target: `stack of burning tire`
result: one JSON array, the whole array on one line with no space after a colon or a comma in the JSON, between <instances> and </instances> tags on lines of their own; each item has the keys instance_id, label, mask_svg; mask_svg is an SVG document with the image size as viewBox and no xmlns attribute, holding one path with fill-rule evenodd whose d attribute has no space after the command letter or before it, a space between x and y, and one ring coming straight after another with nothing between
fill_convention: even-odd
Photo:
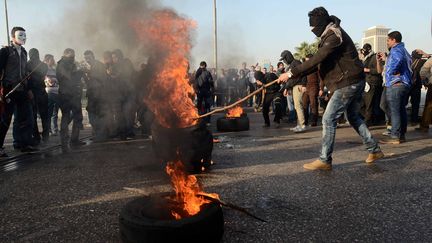
<instances>
[{"instance_id":1,"label":"stack of burning tire","mask_svg":"<svg viewBox=\"0 0 432 243\"><path fill-rule=\"evenodd\" d=\"M213 135L207 128L204 122L199 122L198 124L190 127L182 128L166 128L161 126L157 123L153 123L152 130L152 141L154 150L159 159L163 161L171 161L179 159L184 162L189 171L198 172L204 171L210 167L212 158L213 142Z\"/></svg>"},{"instance_id":2,"label":"stack of burning tire","mask_svg":"<svg viewBox=\"0 0 432 243\"><path fill-rule=\"evenodd\" d=\"M237 107L230 109L225 116L226 117L222 117L217 120L217 130L223 132L231 132L244 131L249 130L249 119L246 114L240 106L237 106Z\"/></svg>"}]
</instances>

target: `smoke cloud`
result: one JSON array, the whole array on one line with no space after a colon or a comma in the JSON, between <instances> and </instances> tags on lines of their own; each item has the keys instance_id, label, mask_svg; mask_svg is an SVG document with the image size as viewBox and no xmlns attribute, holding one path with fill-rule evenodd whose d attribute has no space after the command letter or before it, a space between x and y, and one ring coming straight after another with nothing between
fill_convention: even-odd
<instances>
[{"instance_id":1,"label":"smoke cloud","mask_svg":"<svg viewBox=\"0 0 432 243\"><path fill-rule=\"evenodd\" d=\"M65 11L63 18L53 23L49 23L38 32L47 34L37 36L38 40L34 39L33 43L36 48L40 48L44 52L55 54L57 61L65 48L73 48L79 58L86 49L92 50L99 59L105 50L121 49L127 58L130 58L137 65L146 61L146 51L138 40L134 31L130 26L130 22L137 19L144 19L150 15L151 11L160 7L157 1L149 0L129 0L125 1L117 0L94 0L81 3L71 7Z\"/></svg>"}]
</instances>

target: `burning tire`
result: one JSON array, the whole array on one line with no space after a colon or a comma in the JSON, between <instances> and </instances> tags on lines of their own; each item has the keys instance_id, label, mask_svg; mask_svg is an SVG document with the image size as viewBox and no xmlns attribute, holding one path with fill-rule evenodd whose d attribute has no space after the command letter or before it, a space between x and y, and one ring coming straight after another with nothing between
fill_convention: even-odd
<instances>
[{"instance_id":1,"label":"burning tire","mask_svg":"<svg viewBox=\"0 0 432 243\"><path fill-rule=\"evenodd\" d=\"M213 146L213 135L207 128L204 122L200 122L199 124L186 128L165 128L153 122L152 129L153 147L156 154L164 162L180 160L184 162L188 169L197 172L202 171L202 168L206 169L210 167L211 163L211 158Z\"/></svg>"},{"instance_id":2,"label":"burning tire","mask_svg":"<svg viewBox=\"0 0 432 243\"><path fill-rule=\"evenodd\" d=\"M222 117L217 120L217 130L223 132L229 132L244 131L249 130L249 120L246 113L244 113L239 117L234 117L230 118L226 117Z\"/></svg>"},{"instance_id":3,"label":"burning tire","mask_svg":"<svg viewBox=\"0 0 432 243\"><path fill-rule=\"evenodd\" d=\"M173 203L171 200L168 200L169 194L160 194L139 198L128 203L124 207L121 212L119 220L120 226L120 235L123 242L220 242L223 234L224 220L221 206L217 203L209 203L202 206L201 210L198 214L188 217L175 220L170 211Z\"/></svg>"}]
</instances>

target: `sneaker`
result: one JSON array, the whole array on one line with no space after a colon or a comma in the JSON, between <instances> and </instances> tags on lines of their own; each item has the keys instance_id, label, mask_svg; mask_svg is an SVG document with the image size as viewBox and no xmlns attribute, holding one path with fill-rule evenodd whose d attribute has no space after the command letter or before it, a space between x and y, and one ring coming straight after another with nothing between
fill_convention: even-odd
<instances>
[{"instance_id":1,"label":"sneaker","mask_svg":"<svg viewBox=\"0 0 432 243\"><path fill-rule=\"evenodd\" d=\"M308 163L303 165L303 168L309 170L327 170L327 171L332 169L332 165L327 163L325 163L318 159L319 160L312 161L314 162Z\"/></svg>"},{"instance_id":2,"label":"sneaker","mask_svg":"<svg viewBox=\"0 0 432 243\"><path fill-rule=\"evenodd\" d=\"M290 131L294 131L298 129L299 128L298 124L296 127L290 128Z\"/></svg>"},{"instance_id":3,"label":"sneaker","mask_svg":"<svg viewBox=\"0 0 432 243\"><path fill-rule=\"evenodd\" d=\"M381 134L385 136L390 136L391 134L391 130L387 129L386 131Z\"/></svg>"},{"instance_id":4,"label":"sneaker","mask_svg":"<svg viewBox=\"0 0 432 243\"><path fill-rule=\"evenodd\" d=\"M372 163L377 160L383 158L385 156L383 152L381 151L374 153L369 153L369 154L366 160L364 161L367 163Z\"/></svg>"},{"instance_id":5,"label":"sneaker","mask_svg":"<svg viewBox=\"0 0 432 243\"><path fill-rule=\"evenodd\" d=\"M3 157L8 157L8 155L5 151L4 148L0 148L0 157L5 158Z\"/></svg>"},{"instance_id":6,"label":"sneaker","mask_svg":"<svg viewBox=\"0 0 432 243\"><path fill-rule=\"evenodd\" d=\"M298 129L292 130L296 133L301 133L306 131L306 127L304 126L300 126L298 127L296 128Z\"/></svg>"},{"instance_id":7,"label":"sneaker","mask_svg":"<svg viewBox=\"0 0 432 243\"><path fill-rule=\"evenodd\" d=\"M270 127L270 124L265 124L261 127L266 128Z\"/></svg>"},{"instance_id":8,"label":"sneaker","mask_svg":"<svg viewBox=\"0 0 432 243\"><path fill-rule=\"evenodd\" d=\"M401 140L397 138L391 138L387 139L384 139L379 141L380 143L385 144L390 144L397 145L401 143Z\"/></svg>"}]
</instances>

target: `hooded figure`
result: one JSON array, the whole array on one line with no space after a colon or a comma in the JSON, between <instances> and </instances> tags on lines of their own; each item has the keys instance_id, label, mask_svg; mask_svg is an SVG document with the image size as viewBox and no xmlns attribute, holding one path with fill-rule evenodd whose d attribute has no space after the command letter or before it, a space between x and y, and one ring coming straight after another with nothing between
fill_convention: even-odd
<instances>
[{"instance_id":1,"label":"hooded figure","mask_svg":"<svg viewBox=\"0 0 432 243\"><path fill-rule=\"evenodd\" d=\"M29 50L29 57L30 59L27 64L26 69L27 69L27 73L32 73L28 82L29 87L32 91L35 96L39 93L44 93L45 91L45 84L44 80L48 70L48 66L40 60L39 52L37 49L33 48Z\"/></svg>"},{"instance_id":2,"label":"hooded figure","mask_svg":"<svg viewBox=\"0 0 432 243\"><path fill-rule=\"evenodd\" d=\"M291 65L291 63L295 60L294 57L290 51L286 50L285 50L281 53L280 57L281 55L280 61L282 61L286 63L287 65Z\"/></svg>"},{"instance_id":3,"label":"hooded figure","mask_svg":"<svg viewBox=\"0 0 432 243\"><path fill-rule=\"evenodd\" d=\"M35 144L40 144L41 138L37 123L37 117L39 113L41 120L43 129L42 132L42 137L44 141L48 141L49 137L49 124L50 120L48 116L48 96L45 89L45 77L48 70L48 66L40 60L39 52L36 48L29 49L29 56L30 60L27 64L27 72L31 74L28 82L28 86L32 92L34 97L33 104L33 139Z\"/></svg>"}]
</instances>

